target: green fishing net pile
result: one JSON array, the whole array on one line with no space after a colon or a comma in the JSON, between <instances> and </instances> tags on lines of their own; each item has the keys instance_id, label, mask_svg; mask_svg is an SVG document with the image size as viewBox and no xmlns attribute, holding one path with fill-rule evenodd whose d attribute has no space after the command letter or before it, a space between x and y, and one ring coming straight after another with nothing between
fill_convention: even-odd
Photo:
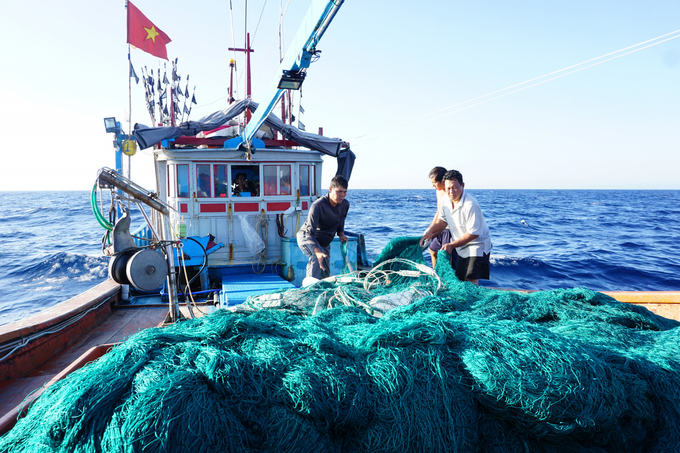
<instances>
[{"instance_id":1,"label":"green fishing net pile","mask_svg":"<svg viewBox=\"0 0 680 453\"><path fill-rule=\"evenodd\" d=\"M422 254L415 238L401 238L392 242L376 262L386 277L374 294L367 294L358 277L318 283L299 291L324 302L303 302L290 291L277 297L281 308L255 310L256 301L233 313L224 309L204 318L138 333L102 357L46 390L11 432L0 439L0 452L445 452L680 452L680 323L661 318L640 307L616 302L605 295L581 288L525 294L488 289L457 281L445 259L438 259L437 275L445 285L437 290L436 278L423 272L425 281L415 292L425 295L407 305L369 314L367 307L346 304L355 299L372 308L370 296L383 297L390 291L405 293L421 269L408 262L422 263ZM329 308L332 295L341 287L352 296Z\"/></svg>"}]
</instances>

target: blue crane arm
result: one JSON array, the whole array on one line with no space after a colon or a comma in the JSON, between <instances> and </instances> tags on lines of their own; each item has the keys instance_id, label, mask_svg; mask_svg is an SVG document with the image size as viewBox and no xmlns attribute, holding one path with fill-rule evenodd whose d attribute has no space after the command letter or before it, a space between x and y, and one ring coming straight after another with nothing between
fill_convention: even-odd
<instances>
[{"instance_id":1,"label":"blue crane arm","mask_svg":"<svg viewBox=\"0 0 680 453\"><path fill-rule=\"evenodd\" d=\"M239 144L245 144L247 149L252 149L251 142L256 132L260 128L264 121L273 110L285 90L278 87L283 71L291 71L296 72L305 70L309 67L319 41L332 21L344 0L313 0L311 5L283 60L280 65L267 93L241 135Z\"/></svg>"}]
</instances>

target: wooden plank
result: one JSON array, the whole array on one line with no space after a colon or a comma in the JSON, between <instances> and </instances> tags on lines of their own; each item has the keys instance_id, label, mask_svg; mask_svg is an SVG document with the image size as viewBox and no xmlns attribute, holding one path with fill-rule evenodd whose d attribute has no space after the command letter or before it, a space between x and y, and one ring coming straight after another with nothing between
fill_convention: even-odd
<instances>
[{"instance_id":1,"label":"wooden plank","mask_svg":"<svg viewBox=\"0 0 680 453\"><path fill-rule=\"evenodd\" d=\"M603 293L608 295L622 302L637 303L673 304L680 304L680 291L604 291Z\"/></svg>"},{"instance_id":2,"label":"wooden plank","mask_svg":"<svg viewBox=\"0 0 680 453\"><path fill-rule=\"evenodd\" d=\"M130 336L146 328L158 326L165 318L168 309L164 307L145 308L141 307L114 311L93 329L76 339L61 351L24 377L0 381L0 416L8 414L27 397L48 383L65 370L72 368L74 363L78 363L78 359L85 356L91 350L105 344L113 344L123 341Z\"/></svg>"},{"instance_id":3,"label":"wooden plank","mask_svg":"<svg viewBox=\"0 0 680 453\"><path fill-rule=\"evenodd\" d=\"M0 420L0 435L4 434L14 426L19 416L25 409L29 405L42 394L44 390L86 364L95 360L103 355L114 346L110 344L99 345L89 349L76 360L57 374L52 377L49 381L32 392L23 399L15 406L7 411L3 410Z\"/></svg>"},{"instance_id":4,"label":"wooden plank","mask_svg":"<svg viewBox=\"0 0 680 453\"><path fill-rule=\"evenodd\" d=\"M151 327L155 327L163 321L167 310L162 308L133 308L135 309L116 310L91 331L74 341L64 350L57 354L46 363L30 373L31 377L45 374L49 375L58 373L91 348L100 344L119 343L141 330Z\"/></svg>"},{"instance_id":5,"label":"wooden plank","mask_svg":"<svg viewBox=\"0 0 680 453\"><path fill-rule=\"evenodd\" d=\"M49 360L56 354L68 348L68 346L91 330L95 326L99 324L111 314L112 301L108 301L94 309L75 316L74 322L54 325L52 330L46 329L34 333L32 337L28 337L23 340L20 347L15 350L4 360L0 364L0 381L7 379L11 380L23 377Z\"/></svg>"}]
</instances>

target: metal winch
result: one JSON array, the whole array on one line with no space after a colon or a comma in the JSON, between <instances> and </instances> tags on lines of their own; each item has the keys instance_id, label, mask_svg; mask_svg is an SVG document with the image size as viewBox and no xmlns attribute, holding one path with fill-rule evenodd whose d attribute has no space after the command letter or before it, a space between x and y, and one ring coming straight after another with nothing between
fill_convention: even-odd
<instances>
[{"instance_id":1,"label":"metal winch","mask_svg":"<svg viewBox=\"0 0 680 453\"><path fill-rule=\"evenodd\" d=\"M151 291L161 287L168 275L168 267L165 257L156 249L142 249L136 245L129 231L130 223L129 211L124 208L122 217L115 223L112 233L112 239L111 258L109 262L109 276L119 284L128 284L142 291Z\"/></svg>"}]
</instances>

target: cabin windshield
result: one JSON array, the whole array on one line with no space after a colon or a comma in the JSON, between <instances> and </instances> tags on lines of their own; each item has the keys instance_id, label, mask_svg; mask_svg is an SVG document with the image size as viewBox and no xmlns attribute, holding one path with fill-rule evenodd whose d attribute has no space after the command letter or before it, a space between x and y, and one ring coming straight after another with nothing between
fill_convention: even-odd
<instances>
[{"instance_id":1,"label":"cabin windshield","mask_svg":"<svg viewBox=\"0 0 680 453\"><path fill-rule=\"evenodd\" d=\"M232 184L231 184L233 196L240 197L256 197L260 195L260 174L259 167L254 165L242 166L238 166L234 165L231 169Z\"/></svg>"}]
</instances>

